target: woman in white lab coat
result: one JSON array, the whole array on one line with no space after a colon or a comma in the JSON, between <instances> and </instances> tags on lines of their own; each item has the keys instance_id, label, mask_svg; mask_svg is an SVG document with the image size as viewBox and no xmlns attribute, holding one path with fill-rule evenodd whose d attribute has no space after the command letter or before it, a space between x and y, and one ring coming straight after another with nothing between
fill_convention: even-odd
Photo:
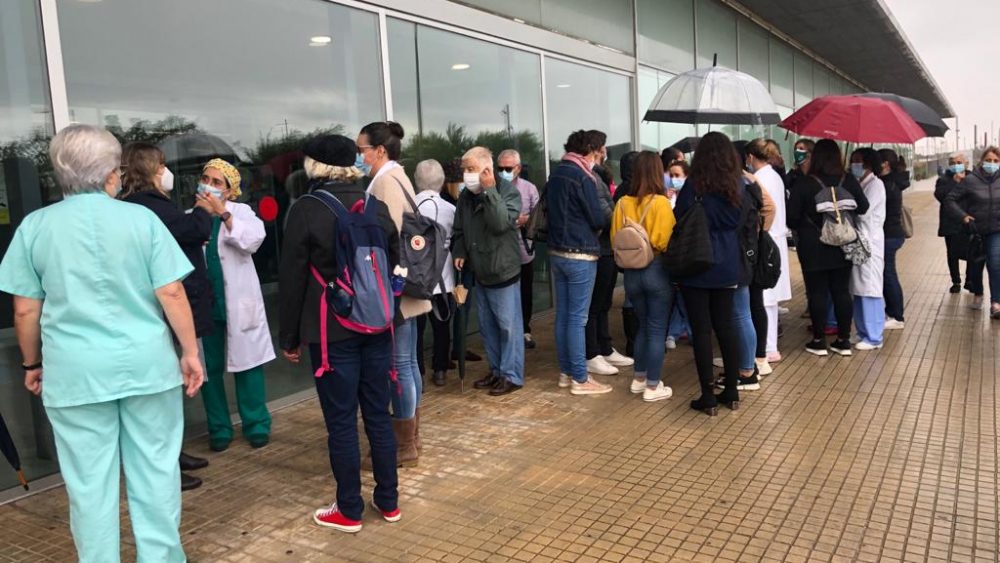
<instances>
[{"instance_id":1,"label":"woman in white lab coat","mask_svg":"<svg viewBox=\"0 0 1000 563\"><path fill-rule=\"evenodd\" d=\"M263 364L275 358L258 276L252 258L253 253L261 246L265 237L264 225L249 206L233 201L240 196L240 174L236 168L222 159L214 159L205 165L198 189L198 198L210 204L214 212L212 235L206 248L206 262L214 297L212 311L215 328L211 335L202 339L206 368L206 382L201 391L207 415L210 447L214 452L226 450L234 437L223 377L226 372L232 373L236 384L236 398L244 435L253 448L264 447L269 441L271 418L267 409Z\"/></svg>"},{"instance_id":2,"label":"woman in white lab coat","mask_svg":"<svg viewBox=\"0 0 1000 563\"><path fill-rule=\"evenodd\" d=\"M870 148L859 148L851 154L851 172L859 181L870 206L866 214L857 216L857 231L868 240L872 256L862 264L853 266L850 284L851 292L854 297L854 321L860 339L854 348L858 350L874 350L882 347L885 316L883 292L884 248L884 224L886 216L886 193L884 185L877 175L881 168L881 160L876 151Z\"/></svg>"}]
</instances>

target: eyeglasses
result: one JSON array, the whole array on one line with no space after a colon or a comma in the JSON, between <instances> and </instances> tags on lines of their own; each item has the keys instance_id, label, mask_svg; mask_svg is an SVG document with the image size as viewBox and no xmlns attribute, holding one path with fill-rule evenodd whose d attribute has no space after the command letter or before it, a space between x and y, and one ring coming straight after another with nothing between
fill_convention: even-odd
<instances>
[{"instance_id":1,"label":"eyeglasses","mask_svg":"<svg viewBox=\"0 0 1000 563\"><path fill-rule=\"evenodd\" d=\"M516 166L511 166L507 167L501 166L496 168L499 169L497 170L504 172L513 172L516 168Z\"/></svg>"}]
</instances>

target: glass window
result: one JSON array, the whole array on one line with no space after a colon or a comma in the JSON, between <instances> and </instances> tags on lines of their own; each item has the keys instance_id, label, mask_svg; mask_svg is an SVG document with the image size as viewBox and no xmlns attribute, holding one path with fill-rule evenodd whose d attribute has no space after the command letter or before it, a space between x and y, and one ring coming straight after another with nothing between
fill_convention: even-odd
<instances>
[{"instance_id":1,"label":"glass window","mask_svg":"<svg viewBox=\"0 0 1000 563\"><path fill-rule=\"evenodd\" d=\"M501 15L520 19L533 24L628 53L634 53L634 33L632 0L458 0L462 3Z\"/></svg>"},{"instance_id":2,"label":"glass window","mask_svg":"<svg viewBox=\"0 0 1000 563\"><path fill-rule=\"evenodd\" d=\"M638 40L638 56L640 61L677 72L683 72L693 69L695 64L694 47L694 0L637 0Z\"/></svg>"},{"instance_id":3,"label":"glass window","mask_svg":"<svg viewBox=\"0 0 1000 563\"><path fill-rule=\"evenodd\" d=\"M640 121L640 142L642 150L649 150L659 152L666 148L687 137L695 135L695 126L687 124L651 122ZM641 120L656 94L674 75L640 66L638 76L639 104L639 115Z\"/></svg>"},{"instance_id":4,"label":"glass window","mask_svg":"<svg viewBox=\"0 0 1000 563\"><path fill-rule=\"evenodd\" d=\"M831 85L830 74L828 70L818 63L814 63L813 67L814 97L817 98L827 95L831 93Z\"/></svg>"},{"instance_id":5,"label":"glass window","mask_svg":"<svg viewBox=\"0 0 1000 563\"><path fill-rule=\"evenodd\" d=\"M762 82L765 87L769 87L770 80L769 69L769 33L759 26L748 20L741 18L739 22L739 70L753 76Z\"/></svg>"},{"instance_id":6,"label":"glass window","mask_svg":"<svg viewBox=\"0 0 1000 563\"><path fill-rule=\"evenodd\" d=\"M0 253L6 252L15 230L27 214L43 206L43 191L59 194L55 189L47 154L53 130L51 105L49 100L37 2L2 2L0 6L0 143ZM55 448L40 400L24 390L21 356L12 327L13 321L12 298L2 294L0 301L0 347L4 361L0 363L0 410L20 455L22 467L30 478L36 479L58 471ZM0 491L16 486L16 475L5 467L0 473ZM1 456L0 464L7 464Z\"/></svg>"},{"instance_id":7,"label":"glass window","mask_svg":"<svg viewBox=\"0 0 1000 563\"><path fill-rule=\"evenodd\" d=\"M714 55L718 57L717 61L719 65L735 69L737 65L737 32L736 13L714 0L697 0L696 9L697 39L697 68L712 67Z\"/></svg>"},{"instance_id":8,"label":"glass window","mask_svg":"<svg viewBox=\"0 0 1000 563\"><path fill-rule=\"evenodd\" d=\"M796 52L794 55L794 83L795 95L794 104L796 108L801 108L810 102L813 97L812 60L806 55Z\"/></svg>"},{"instance_id":9,"label":"glass window","mask_svg":"<svg viewBox=\"0 0 1000 563\"><path fill-rule=\"evenodd\" d=\"M774 36L770 36L769 44L770 48L770 75L771 79L770 90L775 103L790 106L794 104L794 90L793 69L794 51L786 44Z\"/></svg>"},{"instance_id":10,"label":"glass window","mask_svg":"<svg viewBox=\"0 0 1000 563\"><path fill-rule=\"evenodd\" d=\"M547 132L549 159L553 163L558 162L564 152L563 145L571 132L581 129L596 129L606 133L609 160L617 178L617 162L621 155L632 149L631 108L629 79L625 76L551 58L546 58L546 93L548 113Z\"/></svg>"}]
</instances>

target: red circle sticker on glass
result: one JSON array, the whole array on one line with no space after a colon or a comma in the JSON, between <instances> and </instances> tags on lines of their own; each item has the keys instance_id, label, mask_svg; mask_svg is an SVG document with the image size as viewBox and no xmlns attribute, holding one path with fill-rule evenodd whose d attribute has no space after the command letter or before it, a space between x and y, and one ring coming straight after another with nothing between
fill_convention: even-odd
<instances>
[{"instance_id":1,"label":"red circle sticker on glass","mask_svg":"<svg viewBox=\"0 0 1000 563\"><path fill-rule=\"evenodd\" d=\"M414 236L411 240L410 244L412 249L416 251L423 250L426 246L426 241L424 237L417 235L419 236Z\"/></svg>"},{"instance_id":2,"label":"red circle sticker on glass","mask_svg":"<svg viewBox=\"0 0 1000 563\"><path fill-rule=\"evenodd\" d=\"M260 200L258 208L259 213L262 219L267 222L272 222L277 218L279 207L276 199L271 196L265 196Z\"/></svg>"}]
</instances>

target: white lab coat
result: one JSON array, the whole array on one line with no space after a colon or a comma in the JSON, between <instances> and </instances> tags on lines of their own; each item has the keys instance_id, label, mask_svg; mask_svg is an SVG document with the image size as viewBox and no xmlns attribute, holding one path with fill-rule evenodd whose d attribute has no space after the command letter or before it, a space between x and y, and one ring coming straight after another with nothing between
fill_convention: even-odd
<instances>
[{"instance_id":1,"label":"white lab coat","mask_svg":"<svg viewBox=\"0 0 1000 563\"><path fill-rule=\"evenodd\" d=\"M790 269L787 239L788 231L786 221L786 202L785 185L778 173L770 165L766 165L754 173L759 185L766 191L773 201L775 206L775 213L773 222L768 232L779 249L781 260L781 273L775 288L764 290L763 297L765 306L774 306L781 302L792 299L790 276Z\"/></svg>"},{"instance_id":2,"label":"white lab coat","mask_svg":"<svg viewBox=\"0 0 1000 563\"><path fill-rule=\"evenodd\" d=\"M860 233L867 238L871 248L871 257L863 264L853 266L850 286L853 296L875 297L882 298L883 294L884 249L885 245L884 226L886 215L886 196L884 184L875 174L870 174L860 182L865 195L869 202L869 209L865 214L857 216L857 228Z\"/></svg>"},{"instance_id":3,"label":"white lab coat","mask_svg":"<svg viewBox=\"0 0 1000 563\"><path fill-rule=\"evenodd\" d=\"M450 249L451 245L451 239L456 210L455 206L443 199L439 193L429 190L424 190L416 195L415 202L420 214L437 222L447 233L446 247ZM443 266L443 292L440 285L434 289L433 294L450 293L454 290L456 282L452 256L449 249L446 260Z\"/></svg>"},{"instance_id":4,"label":"white lab coat","mask_svg":"<svg viewBox=\"0 0 1000 563\"><path fill-rule=\"evenodd\" d=\"M252 257L265 239L264 224L247 204L226 201L226 210L232 214L232 230L228 229L224 224L219 228L218 249L224 280L227 323L227 371L232 372L246 371L276 358L266 316L260 283Z\"/></svg>"}]
</instances>

